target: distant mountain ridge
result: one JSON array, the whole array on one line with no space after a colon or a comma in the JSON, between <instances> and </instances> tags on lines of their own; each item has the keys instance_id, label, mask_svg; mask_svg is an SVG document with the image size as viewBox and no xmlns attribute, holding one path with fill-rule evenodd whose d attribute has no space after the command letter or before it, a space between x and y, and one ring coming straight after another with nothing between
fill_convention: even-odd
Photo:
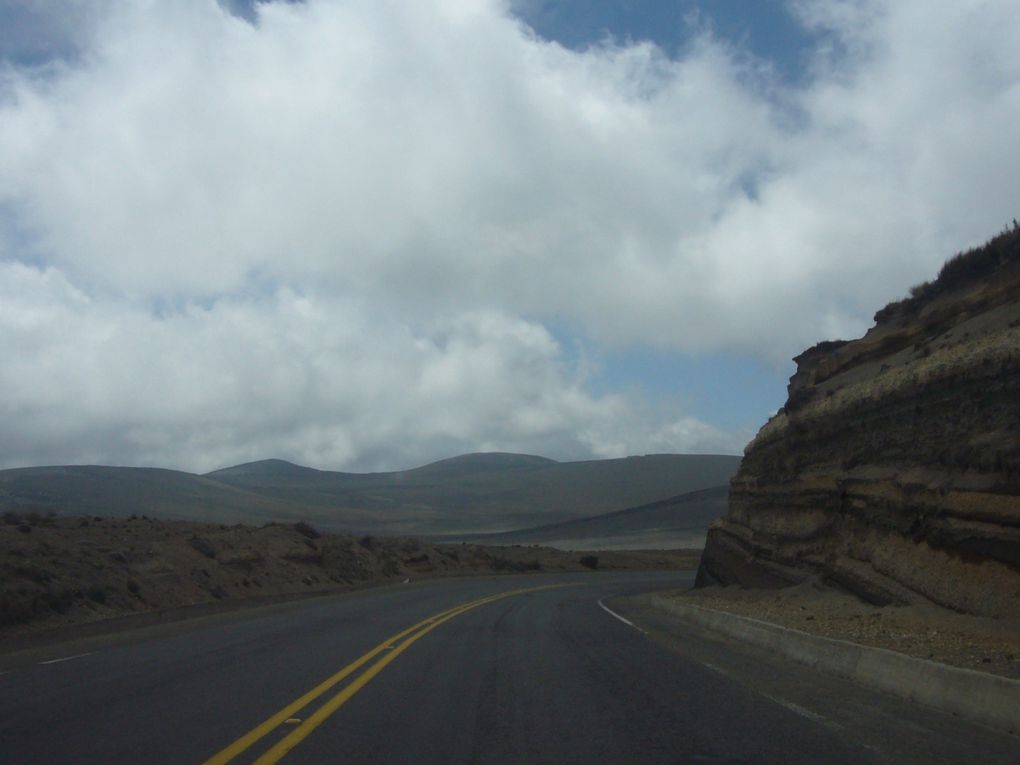
<instances>
[{"instance_id":1,"label":"distant mountain ridge","mask_svg":"<svg viewBox=\"0 0 1020 765\"><path fill-rule=\"evenodd\" d=\"M727 484L739 463L738 457L719 455L649 455L606 460L560 462L530 455L488 453L464 455L405 471L360 474L325 471L310 473L281 470L276 462L255 463L206 475L240 489L318 508L356 508L377 513L382 523L374 533L435 534L499 532L578 519L653 502L669 497Z\"/></svg>"},{"instance_id":2,"label":"distant mountain ridge","mask_svg":"<svg viewBox=\"0 0 1020 765\"><path fill-rule=\"evenodd\" d=\"M275 458L232 466L201 475L165 469L94 466L58 466L0 470L0 509L114 516L141 515L225 523L305 520L325 529L375 534L406 535L498 532L590 517L728 483L737 468L740 458L727 455L651 455L610 460L561 462L529 454L482 453L457 456L408 470L376 473L350 473L313 469Z\"/></svg>"},{"instance_id":3,"label":"distant mountain ridge","mask_svg":"<svg viewBox=\"0 0 1020 765\"><path fill-rule=\"evenodd\" d=\"M726 511L730 487L717 486L639 506L615 511L591 517L499 533L449 538L439 541L463 541L492 545L544 545L562 549L593 550L605 549L698 548L703 546L709 525Z\"/></svg>"},{"instance_id":4,"label":"distant mountain ridge","mask_svg":"<svg viewBox=\"0 0 1020 765\"><path fill-rule=\"evenodd\" d=\"M321 472L317 469L303 466L280 459L267 459L237 465L221 469L204 474L205 477L214 479L218 477L252 475L307 475Z\"/></svg>"}]
</instances>

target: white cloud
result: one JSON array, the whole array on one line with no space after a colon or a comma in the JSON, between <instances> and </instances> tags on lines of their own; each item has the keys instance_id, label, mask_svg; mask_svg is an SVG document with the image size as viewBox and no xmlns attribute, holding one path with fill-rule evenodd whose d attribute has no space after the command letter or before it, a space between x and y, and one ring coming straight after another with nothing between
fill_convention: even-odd
<instances>
[{"instance_id":1,"label":"white cloud","mask_svg":"<svg viewBox=\"0 0 1020 765\"><path fill-rule=\"evenodd\" d=\"M62 461L167 464L203 470L275 454L310 465L372 469L413 465L470 448L540 452L562 457L619 456L640 450L652 430L656 451L732 449L739 445L727 434L707 428L688 434L682 420L674 433L651 421L652 412L635 421L640 404L620 396L593 397L583 390L583 377L561 363L558 345L542 326L494 312L465 314L412 329L377 313L367 304L337 303L283 289L267 297L225 299L205 308L191 307L161 318L126 302L92 300L58 272L9 263L0 267L0 416L6 424L0 439L0 451L10 463L47 463L57 454Z\"/></svg>"},{"instance_id":2,"label":"white cloud","mask_svg":"<svg viewBox=\"0 0 1020 765\"><path fill-rule=\"evenodd\" d=\"M943 258L998 231L1020 209L1020 159L1012 137L1020 118L1020 32L1012 0L957 3L933 13L928 2L798 0L797 12L835 44L817 55L814 77L798 88L775 81L749 57L706 36L675 61L648 45L571 51L538 39L495 1L388 3L365 1L260 4L254 26L210 1L114 3L79 41L76 61L41 72L8 67L0 77L1 400L6 422L0 462L119 460L205 467L273 454L333 466L395 466L472 448L523 449L557 456L739 447L740 435L717 432L687 411L651 412L632 395L594 396L542 324L564 319L601 344L653 344L682 352L736 352L783 360L819 338L860 333L876 308L934 272Z\"/></svg>"}]
</instances>

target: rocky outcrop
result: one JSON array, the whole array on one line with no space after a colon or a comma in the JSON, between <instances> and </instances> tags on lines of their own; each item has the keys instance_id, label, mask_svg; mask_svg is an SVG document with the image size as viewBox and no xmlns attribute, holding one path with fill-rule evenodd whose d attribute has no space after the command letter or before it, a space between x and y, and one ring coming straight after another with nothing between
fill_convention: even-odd
<instances>
[{"instance_id":1,"label":"rocky outcrop","mask_svg":"<svg viewBox=\"0 0 1020 765\"><path fill-rule=\"evenodd\" d=\"M982 247L948 261L936 281L913 288L911 297L878 311L875 326L860 340L821 343L796 358L798 369L790 381L787 402L748 445L739 471L732 481L728 513L711 527L698 575L698 585L717 583L777 588L817 576L878 604L902 604L930 601L962 612L991 616L1020 616L1020 228L1014 227Z\"/></svg>"}]
</instances>

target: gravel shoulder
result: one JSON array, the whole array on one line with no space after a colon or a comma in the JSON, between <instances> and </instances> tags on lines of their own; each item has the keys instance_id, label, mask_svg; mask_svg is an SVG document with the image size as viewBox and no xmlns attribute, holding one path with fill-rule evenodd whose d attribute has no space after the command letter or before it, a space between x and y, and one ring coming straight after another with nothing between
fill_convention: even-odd
<instances>
[{"instance_id":1,"label":"gravel shoulder","mask_svg":"<svg viewBox=\"0 0 1020 765\"><path fill-rule=\"evenodd\" d=\"M1020 679L1020 619L994 619L964 615L932 605L918 606L873 606L852 596L809 581L799 586L776 590L749 589L737 587L714 587L662 593L681 602L740 615L817 635L895 651L912 656L968 669Z\"/></svg>"}]
</instances>

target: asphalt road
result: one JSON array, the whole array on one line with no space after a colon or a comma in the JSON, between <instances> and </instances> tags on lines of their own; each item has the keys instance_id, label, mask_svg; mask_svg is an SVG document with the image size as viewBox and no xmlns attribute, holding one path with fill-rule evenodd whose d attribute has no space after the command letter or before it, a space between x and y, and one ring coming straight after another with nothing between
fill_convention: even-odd
<instances>
[{"instance_id":1,"label":"asphalt road","mask_svg":"<svg viewBox=\"0 0 1020 765\"><path fill-rule=\"evenodd\" d=\"M1014 763L1020 761L1020 739L854 686L690 628L620 595L689 584L690 574L605 574L479 578L412 584L260 609L0 658L0 761L7 765L39 763L261 763L881 763L907 762ZM642 628L628 625L599 605L607 604Z\"/></svg>"}]
</instances>

